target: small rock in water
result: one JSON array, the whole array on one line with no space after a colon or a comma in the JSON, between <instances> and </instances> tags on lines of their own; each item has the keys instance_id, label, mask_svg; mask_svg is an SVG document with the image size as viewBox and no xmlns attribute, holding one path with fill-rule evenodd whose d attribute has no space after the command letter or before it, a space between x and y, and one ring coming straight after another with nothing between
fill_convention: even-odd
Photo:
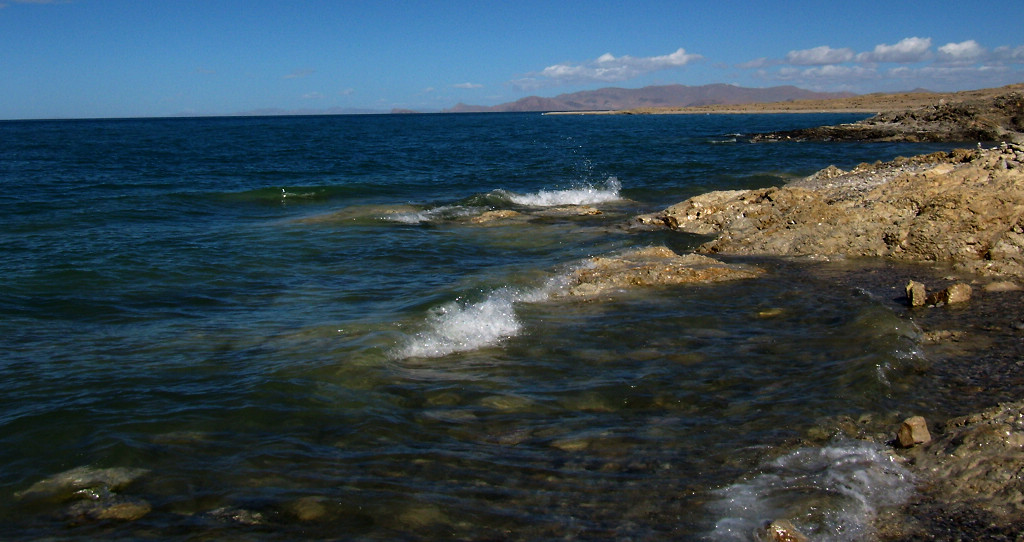
<instances>
[{"instance_id":1,"label":"small rock in water","mask_svg":"<svg viewBox=\"0 0 1024 542\"><path fill-rule=\"evenodd\" d=\"M948 287L939 293L940 301L946 304L950 304L961 303L969 301L972 293L972 289L970 285L963 283L957 283Z\"/></svg>"},{"instance_id":2,"label":"small rock in water","mask_svg":"<svg viewBox=\"0 0 1024 542\"><path fill-rule=\"evenodd\" d=\"M920 444L931 442L931 437L927 427L926 420L920 416L914 416L903 421L898 432L898 439L901 446L907 448Z\"/></svg>"},{"instance_id":3,"label":"small rock in water","mask_svg":"<svg viewBox=\"0 0 1024 542\"><path fill-rule=\"evenodd\" d=\"M927 294L925 284L911 280L906 286L906 294L908 298L910 306L915 307L926 305Z\"/></svg>"}]
</instances>

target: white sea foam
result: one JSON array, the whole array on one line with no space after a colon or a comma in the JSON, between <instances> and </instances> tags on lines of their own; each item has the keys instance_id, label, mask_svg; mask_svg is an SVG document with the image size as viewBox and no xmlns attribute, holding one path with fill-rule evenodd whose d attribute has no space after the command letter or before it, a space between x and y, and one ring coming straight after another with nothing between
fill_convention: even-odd
<instances>
[{"instance_id":1,"label":"white sea foam","mask_svg":"<svg viewBox=\"0 0 1024 542\"><path fill-rule=\"evenodd\" d=\"M562 190L542 190L534 193L524 194L518 194L506 191L497 191L512 202L519 205L537 207L550 207L568 205L591 205L620 200L621 182L615 177L609 177L603 186L596 186L588 185Z\"/></svg>"},{"instance_id":2,"label":"white sea foam","mask_svg":"<svg viewBox=\"0 0 1024 542\"><path fill-rule=\"evenodd\" d=\"M711 508L720 518L709 538L713 540L751 540L753 533L767 522L779 519L789 519L805 534L816 540L860 540L870 538L872 520L878 507L896 505L906 501L913 492L912 475L877 445L864 442L851 442L818 448L800 448L765 465L762 472L745 481L718 490L719 500L711 504Z\"/></svg>"},{"instance_id":3,"label":"white sea foam","mask_svg":"<svg viewBox=\"0 0 1024 542\"><path fill-rule=\"evenodd\" d=\"M392 356L401 359L412 357L441 357L453 353L470 351L496 345L521 333L523 326L516 314L516 304L541 302L551 297L553 293L565 287L567 276L559 276L548 281L543 287L528 289L501 288L489 294L484 300L477 302L454 301L431 309L423 330L410 337L406 344L395 351Z\"/></svg>"}]
</instances>

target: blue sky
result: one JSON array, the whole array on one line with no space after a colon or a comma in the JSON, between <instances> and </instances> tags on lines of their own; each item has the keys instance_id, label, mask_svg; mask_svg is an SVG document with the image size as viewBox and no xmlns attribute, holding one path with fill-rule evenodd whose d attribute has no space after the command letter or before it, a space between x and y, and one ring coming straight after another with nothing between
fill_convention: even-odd
<instances>
[{"instance_id":1,"label":"blue sky","mask_svg":"<svg viewBox=\"0 0 1024 542\"><path fill-rule=\"evenodd\" d=\"M636 88L653 84L700 85L720 82L760 88L788 84L815 90L866 92L907 90L919 87L942 91L990 87L1024 81L1024 36L1015 2L803 1L656 1L604 2L515 1L139 0L0 0L0 119L110 117L230 114L276 108L288 110L337 108L440 110L460 102L490 106L532 95L548 96L609 86Z\"/></svg>"}]
</instances>

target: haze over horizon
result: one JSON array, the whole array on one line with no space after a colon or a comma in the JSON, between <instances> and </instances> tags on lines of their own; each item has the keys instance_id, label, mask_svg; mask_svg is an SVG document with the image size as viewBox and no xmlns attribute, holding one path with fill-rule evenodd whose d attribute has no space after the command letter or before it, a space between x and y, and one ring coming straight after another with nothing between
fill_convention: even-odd
<instances>
[{"instance_id":1,"label":"haze over horizon","mask_svg":"<svg viewBox=\"0 0 1024 542\"><path fill-rule=\"evenodd\" d=\"M612 86L638 88L651 85L728 83L746 87L792 85L814 91L867 93L912 90L954 91L999 86L1024 81L1024 37L1019 30L1019 18L1005 2L982 1L953 7L939 2L878 1L830 4L826 10L807 0L783 2L590 2L582 6L534 1L504 2L357 2L251 0L148 2L125 0L0 0L0 119L133 117L232 114L262 110L392 109L441 110L463 103L490 106L533 95L548 96Z\"/></svg>"}]
</instances>

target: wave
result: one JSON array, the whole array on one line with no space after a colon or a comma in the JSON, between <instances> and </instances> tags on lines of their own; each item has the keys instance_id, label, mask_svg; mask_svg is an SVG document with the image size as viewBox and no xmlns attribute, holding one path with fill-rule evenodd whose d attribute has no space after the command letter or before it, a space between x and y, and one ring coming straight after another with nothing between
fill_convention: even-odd
<instances>
[{"instance_id":1,"label":"wave","mask_svg":"<svg viewBox=\"0 0 1024 542\"><path fill-rule=\"evenodd\" d=\"M880 507L897 505L907 501L913 493L912 474L892 458L881 446L865 442L848 442L817 448L801 448L767 463L760 474L717 491L719 500L709 505L719 518L709 538L713 540L751 540L754 533L767 522L782 519L790 519L802 533L814 540L862 540L871 538L872 531L871 522Z\"/></svg>"},{"instance_id":2,"label":"wave","mask_svg":"<svg viewBox=\"0 0 1024 542\"><path fill-rule=\"evenodd\" d=\"M520 194L504 190L494 190L490 195L517 205L532 207L549 207L569 205L591 205L621 200L620 191L622 187L621 182L615 177L609 177L603 186L585 185L574 188L559 190L542 190L532 193Z\"/></svg>"},{"instance_id":3,"label":"wave","mask_svg":"<svg viewBox=\"0 0 1024 542\"><path fill-rule=\"evenodd\" d=\"M543 286L538 288L520 289L504 287L490 293L484 300L470 303L463 300L456 300L431 309L423 330L409 337L405 344L393 352L391 357L398 359L417 357L437 358L454 353L471 351L494 346L521 333L523 326L516 313L515 306L520 303L537 303L548 299L567 284L568 275L552 278Z\"/></svg>"}]
</instances>

